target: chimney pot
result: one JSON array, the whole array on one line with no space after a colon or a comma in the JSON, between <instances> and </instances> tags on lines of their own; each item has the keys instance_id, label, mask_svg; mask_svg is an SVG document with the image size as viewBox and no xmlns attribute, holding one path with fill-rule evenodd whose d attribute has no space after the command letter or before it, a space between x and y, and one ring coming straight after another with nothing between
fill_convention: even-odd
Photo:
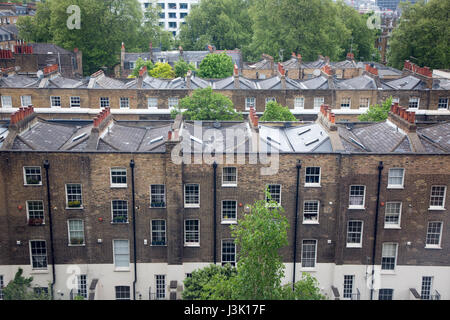
<instances>
[{"instance_id":1,"label":"chimney pot","mask_svg":"<svg viewBox=\"0 0 450 320\"><path fill-rule=\"evenodd\" d=\"M168 131L168 139L169 141L172 140L172 131Z\"/></svg>"}]
</instances>

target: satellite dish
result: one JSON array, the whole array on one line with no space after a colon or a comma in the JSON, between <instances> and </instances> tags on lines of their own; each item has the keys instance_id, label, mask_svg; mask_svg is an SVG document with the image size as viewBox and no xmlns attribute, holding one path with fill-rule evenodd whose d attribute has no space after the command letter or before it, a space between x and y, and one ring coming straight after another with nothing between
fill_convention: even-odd
<instances>
[{"instance_id":1,"label":"satellite dish","mask_svg":"<svg viewBox=\"0 0 450 320\"><path fill-rule=\"evenodd\" d=\"M320 76L321 72L319 69L315 69L313 72L313 75L317 77L318 76Z\"/></svg>"}]
</instances>

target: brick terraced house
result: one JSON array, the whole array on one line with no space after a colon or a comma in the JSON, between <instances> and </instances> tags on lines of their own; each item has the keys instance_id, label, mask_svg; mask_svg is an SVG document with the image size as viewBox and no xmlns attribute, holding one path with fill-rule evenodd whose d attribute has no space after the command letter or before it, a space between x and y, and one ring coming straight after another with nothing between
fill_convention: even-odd
<instances>
[{"instance_id":1,"label":"brick terraced house","mask_svg":"<svg viewBox=\"0 0 450 320\"><path fill-rule=\"evenodd\" d=\"M284 282L299 280L302 272L308 272L317 278L322 292L330 299L450 299L450 261L449 248L450 122L421 126L415 123L415 113L394 103L387 121L373 124L353 123L338 124L330 106L321 105L317 121L277 123L259 122L253 107L245 122L186 122L180 117L174 120L117 120L107 107L92 120L64 121L44 119L29 106L12 114L10 123L2 126L0 144L0 219L0 285L6 285L20 266L39 288L52 284L55 299L69 299L79 294L89 299L180 299L182 290L182 281L195 270L211 264L236 263L238 250L231 237L230 225L236 224L249 209L247 205L264 198L264 189L268 188L272 196L284 209L290 225L288 232L289 245L280 251L286 267ZM233 141L240 136L240 143L223 146L223 141ZM189 148L180 153L180 143L190 143ZM224 149L232 159L220 161ZM181 155L185 162L178 161Z\"/></svg>"},{"instance_id":2,"label":"brick terraced house","mask_svg":"<svg viewBox=\"0 0 450 320\"><path fill-rule=\"evenodd\" d=\"M58 72L58 65L54 65L39 78L11 73L0 78L0 94L1 98L0 117L7 120L18 108L33 105L41 117L52 119L91 119L99 112L100 108L109 107L117 119L132 120L149 120L170 119L170 110L177 106L180 99L191 94L194 89L209 87L231 99L237 111L247 114L252 106L258 115L263 113L267 102L274 100L289 107L291 111L299 120L312 121L316 119L322 104L330 105L337 121L356 121L358 115L366 112L369 106L381 103L391 96L401 105L409 107L408 111L414 111L418 121L450 120L449 100L450 80L443 78L433 78L430 69L420 68L407 61L402 76L396 76L392 70L366 64L361 75L346 79L336 77L336 70L325 64L320 71L320 75L307 79L291 79L282 64L278 64L276 75L263 79L250 79L239 73L239 67L235 65L234 75L223 79L203 79L189 73L184 78L160 79L149 77L144 71L137 79L117 79L106 76L103 71L99 71L84 79L74 79L65 77Z\"/></svg>"}]
</instances>

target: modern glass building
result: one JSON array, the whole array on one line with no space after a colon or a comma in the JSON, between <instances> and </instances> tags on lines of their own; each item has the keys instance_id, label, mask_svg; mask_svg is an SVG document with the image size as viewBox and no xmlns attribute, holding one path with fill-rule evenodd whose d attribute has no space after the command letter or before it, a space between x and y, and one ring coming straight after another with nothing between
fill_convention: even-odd
<instances>
[{"instance_id":1,"label":"modern glass building","mask_svg":"<svg viewBox=\"0 0 450 320\"><path fill-rule=\"evenodd\" d=\"M398 5L400 2L401 1L403 2L408 1L414 4L415 2L416 4L417 0L377 0L377 6L382 9L388 9L393 10L393 11L397 9Z\"/></svg>"}]
</instances>

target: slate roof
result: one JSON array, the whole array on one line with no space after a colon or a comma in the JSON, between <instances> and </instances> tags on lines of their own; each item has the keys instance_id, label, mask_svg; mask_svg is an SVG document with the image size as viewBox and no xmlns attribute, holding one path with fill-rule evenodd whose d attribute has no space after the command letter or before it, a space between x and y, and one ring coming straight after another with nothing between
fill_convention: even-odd
<instances>
[{"instance_id":1,"label":"slate roof","mask_svg":"<svg viewBox=\"0 0 450 320\"><path fill-rule=\"evenodd\" d=\"M40 80L36 78L31 77L24 75L18 75L17 74L13 75L0 77L0 87L21 88L34 88L38 87Z\"/></svg>"},{"instance_id":2,"label":"slate roof","mask_svg":"<svg viewBox=\"0 0 450 320\"><path fill-rule=\"evenodd\" d=\"M74 53L51 43L31 43L28 45L32 46L34 55L35 54L50 54L48 53L55 54L59 53L62 54L74 54Z\"/></svg>"},{"instance_id":3,"label":"slate roof","mask_svg":"<svg viewBox=\"0 0 450 320\"><path fill-rule=\"evenodd\" d=\"M338 89L343 89L347 90L356 89L377 89L377 87L376 83L374 79L366 75L356 77L352 78L343 80L334 80L335 88Z\"/></svg>"},{"instance_id":4,"label":"slate roof","mask_svg":"<svg viewBox=\"0 0 450 320\"><path fill-rule=\"evenodd\" d=\"M409 75L398 79L386 81L382 82L382 88L385 89L406 90L422 90L426 88L426 84L418 78L411 75Z\"/></svg>"},{"instance_id":5,"label":"slate roof","mask_svg":"<svg viewBox=\"0 0 450 320\"><path fill-rule=\"evenodd\" d=\"M425 127L419 128L418 127L417 132L421 140L423 144L424 140L427 144L431 144L436 147L446 151L450 153L450 122L445 122Z\"/></svg>"}]
</instances>

